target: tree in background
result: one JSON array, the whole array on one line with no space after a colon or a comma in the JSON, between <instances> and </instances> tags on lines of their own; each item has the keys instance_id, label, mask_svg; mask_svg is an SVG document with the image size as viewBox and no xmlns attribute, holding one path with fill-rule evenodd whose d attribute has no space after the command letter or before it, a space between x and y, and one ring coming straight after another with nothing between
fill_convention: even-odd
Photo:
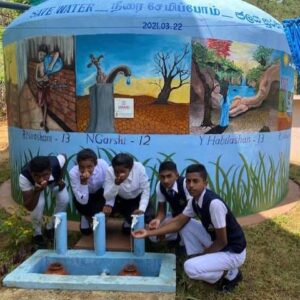
<instances>
[{"instance_id":1,"label":"tree in background","mask_svg":"<svg viewBox=\"0 0 300 300\"><path fill-rule=\"evenodd\" d=\"M300 15L299 6L299 0L245 0L245 2L252 4L268 13L278 20L282 21L285 19L290 19L298 17Z\"/></svg>"}]
</instances>

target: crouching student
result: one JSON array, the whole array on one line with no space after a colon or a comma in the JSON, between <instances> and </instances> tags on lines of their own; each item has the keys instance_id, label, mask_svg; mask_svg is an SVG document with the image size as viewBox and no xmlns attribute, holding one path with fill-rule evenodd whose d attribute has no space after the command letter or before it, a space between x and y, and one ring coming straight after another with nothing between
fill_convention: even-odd
<instances>
[{"instance_id":1,"label":"crouching student","mask_svg":"<svg viewBox=\"0 0 300 300\"><path fill-rule=\"evenodd\" d=\"M65 155L61 154L57 156L36 156L23 167L19 176L19 185L22 192L24 207L29 211L34 231L33 241L37 249L46 248L46 243L42 233L43 214L45 205L45 189L48 187L56 198L56 204L54 209L54 213L62 212L66 211L67 206L69 202L69 196L63 180L63 166L65 165L66 159ZM53 219L50 219L46 225L45 232L46 237L51 240L54 238Z\"/></svg>"},{"instance_id":2,"label":"crouching student","mask_svg":"<svg viewBox=\"0 0 300 300\"><path fill-rule=\"evenodd\" d=\"M177 167L175 163L171 161L165 161L160 164L159 169L159 181L156 187L156 199L158 203L158 211L155 219L151 220L149 224L149 229L151 230L156 229L165 224L169 222L172 218L177 216L183 211L187 204L188 200L192 198L188 192L186 186L186 179L178 174ZM150 237L150 241L156 242L157 240L178 241L179 238L177 233L169 233L164 236L154 237ZM166 206L167 202L170 206L172 215L166 213Z\"/></svg>"},{"instance_id":3,"label":"crouching student","mask_svg":"<svg viewBox=\"0 0 300 300\"><path fill-rule=\"evenodd\" d=\"M140 229L131 234L136 238L144 238L149 236L160 235L179 231L182 227L182 235L187 253L191 257L184 262L184 269L189 278L197 280L202 280L207 282L213 284L218 282L218 289L225 292L233 290L236 285L242 280L242 275L239 269L244 262L246 257L246 240L242 229L230 210L221 198L217 194L206 188L207 184L207 172L204 166L200 164L193 164L188 167L186 171L186 182L188 190L192 197L184 211L165 225L155 230L150 230ZM198 216L201 222L191 218Z\"/></svg>"},{"instance_id":4,"label":"crouching student","mask_svg":"<svg viewBox=\"0 0 300 300\"><path fill-rule=\"evenodd\" d=\"M129 234L131 229L132 214L145 214L145 223L149 222L153 217L152 207L149 203L150 191L150 187L149 180L144 167L140 162L134 162L133 158L128 154L124 153L118 153L112 160L111 165L107 171L104 186L104 197L106 201L103 211L106 215L114 214L117 212L121 213L125 218L122 228L123 233Z\"/></svg>"},{"instance_id":5,"label":"crouching student","mask_svg":"<svg viewBox=\"0 0 300 300\"><path fill-rule=\"evenodd\" d=\"M103 159L98 159L96 153L92 150L87 148L78 152L76 157L77 163L69 172L72 191L74 196L73 199L74 204L80 215L80 230L83 235L88 235L93 232L91 225L93 216L102 211L105 201L103 194L103 186L108 165Z\"/></svg>"}]
</instances>

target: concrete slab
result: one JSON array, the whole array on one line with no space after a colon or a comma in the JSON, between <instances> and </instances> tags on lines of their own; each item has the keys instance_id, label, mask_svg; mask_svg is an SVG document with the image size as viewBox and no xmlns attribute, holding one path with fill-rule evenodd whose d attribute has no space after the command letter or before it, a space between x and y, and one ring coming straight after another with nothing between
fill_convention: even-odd
<instances>
[{"instance_id":1,"label":"concrete slab","mask_svg":"<svg viewBox=\"0 0 300 300\"><path fill-rule=\"evenodd\" d=\"M92 290L113 291L144 292L176 293L176 258L174 254L146 253L142 256L137 256L132 253L116 252L107 252L101 256L97 256L94 251L82 250L70 250L64 255L60 255L51 250L39 250L5 277L3 281L3 286L36 289ZM63 264L68 275L63 275L45 274L48 265L54 262ZM122 276L118 274L128 263L135 264L140 274L139 276Z\"/></svg>"}]
</instances>

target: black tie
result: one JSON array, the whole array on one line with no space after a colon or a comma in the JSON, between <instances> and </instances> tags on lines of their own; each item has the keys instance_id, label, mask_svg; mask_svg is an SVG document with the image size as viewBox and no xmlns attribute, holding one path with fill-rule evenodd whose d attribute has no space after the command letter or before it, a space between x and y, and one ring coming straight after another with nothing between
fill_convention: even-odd
<instances>
[{"instance_id":1,"label":"black tie","mask_svg":"<svg viewBox=\"0 0 300 300\"><path fill-rule=\"evenodd\" d=\"M170 197L174 197L175 193L176 192L172 189L169 189L167 192Z\"/></svg>"}]
</instances>

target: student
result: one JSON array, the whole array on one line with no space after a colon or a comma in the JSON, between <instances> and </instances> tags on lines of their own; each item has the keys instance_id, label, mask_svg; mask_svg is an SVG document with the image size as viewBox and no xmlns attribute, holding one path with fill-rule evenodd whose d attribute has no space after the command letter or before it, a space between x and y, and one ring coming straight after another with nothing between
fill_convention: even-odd
<instances>
[{"instance_id":1,"label":"student","mask_svg":"<svg viewBox=\"0 0 300 300\"><path fill-rule=\"evenodd\" d=\"M87 235L92 234L91 222L94 215L102 211L105 201L103 194L103 186L108 165L103 159L98 159L95 152L93 150L86 148L77 153L77 164L69 171L71 186L74 196L73 201L76 208L81 215L80 220L80 230L82 234Z\"/></svg>"},{"instance_id":2,"label":"student","mask_svg":"<svg viewBox=\"0 0 300 300\"><path fill-rule=\"evenodd\" d=\"M63 174L62 170L66 161L66 156L61 154L57 156L36 156L28 163L23 167L19 176L19 185L22 192L24 207L32 213L30 213L34 231L33 242L38 249L47 247L45 241L42 235L42 229L43 213L45 205L45 199L44 192L47 187L52 191L52 194L56 196L56 205L54 211L54 213L66 211L69 200L69 196L64 182L62 178ZM48 239L53 239L54 235L53 224L52 218L46 225L45 233Z\"/></svg>"},{"instance_id":3,"label":"student","mask_svg":"<svg viewBox=\"0 0 300 300\"><path fill-rule=\"evenodd\" d=\"M136 238L144 238L150 236L166 234L170 232L176 232L182 228L182 235L187 253L191 257L184 262L184 269L189 278L204 281L213 284L218 282L218 289L225 292L230 291L242 280L242 275L239 267L244 263L246 256L246 241L243 231L230 210L221 198L217 194L206 188L207 184L207 172L204 166L200 164L191 164L186 171L186 181L187 187L193 199L189 200L188 204L184 211L165 225L155 230L150 230L140 229L131 234ZM192 219L197 215L202 222Z\"/></svg>"},{"instance_id":4,"label":"student","mask_svg":"<svg viewBox=\"0 0 300 300\"><path fill-rule=\"evenodd\" d=\"M152 218L151 211L152 207L149 205L150 189L149 180L144 167L140 162L134 162L133 158L128 154L124 153L118 153L112 160L112 166L108 168L106 175L104 186L104 197L106 201L103 211L106 215L113 214L118 211L124 216L125 220L122 227L122 231L125 233L130 233L131 219L131 214L141 214L145 213L145 222L148 222Z\"/></svg>"},{"instance_id":5,"label":"student","mask_svg":"<svg viewBox=\"0 0 300 300\"><path fill-rule=\"evenodd\" d=\"M191 197L187 190L186 185L186 179L178 174L177 167L175 163L171 161L165 161L160 164L159 171L159 181L156 187L156 199L158 203L158 211L155 219L151 220L149 224L149 229L151 230L156 229L171 220L171 216L166 214L166 204L167 202L170 206L173 218L179 215L183 211L186 206L188 201ZM169 241L178 239L177 233L171 233L163 237L159 237L159 240L163 238ZM153 242L157 241L156 237L152 237L150 238Z\"/></svg>"}]
</instances>

